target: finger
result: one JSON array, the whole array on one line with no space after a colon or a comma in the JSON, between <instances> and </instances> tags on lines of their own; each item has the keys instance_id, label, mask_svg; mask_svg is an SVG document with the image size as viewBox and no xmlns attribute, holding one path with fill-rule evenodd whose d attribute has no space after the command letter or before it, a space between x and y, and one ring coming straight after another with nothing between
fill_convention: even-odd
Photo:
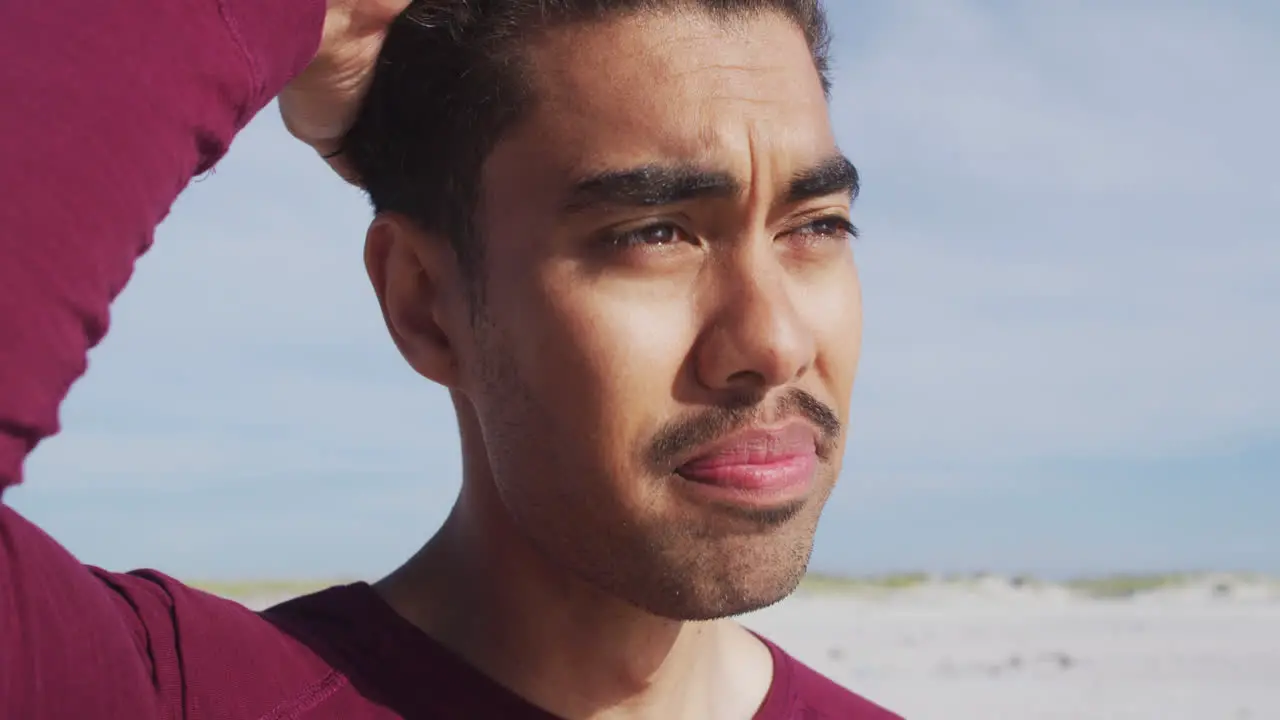
<instances>
[{"instance_id":1,"label":"finger","mask_svg":"<svg viewBox=\"0 0 1280 720\"><path fill-rule=\"evenodd\" d=\"M340 152L326 155L322 153L322 157L335 172L344 180L348 183L357 187L362 187L357 174L346 159L344 155Z\"/></svg>"}]
</instances>

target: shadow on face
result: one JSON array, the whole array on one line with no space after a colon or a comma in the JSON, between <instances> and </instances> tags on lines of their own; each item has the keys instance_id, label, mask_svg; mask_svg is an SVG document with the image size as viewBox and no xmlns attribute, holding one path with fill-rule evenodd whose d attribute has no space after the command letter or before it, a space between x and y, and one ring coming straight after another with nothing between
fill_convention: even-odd
<instances>
[{"instance_id":1,"label":"shadow on face","mask_svg":"<svg viewBox=\"0 0 1280 720\"><path fill-rule=\"evenodd\" d=\"M464 431L479 434L497 512L554 564L612 595L666 618L705 619L747 612L789 595L804 573L819 515L838 473L861 332L859 288L851 248L850 206L858 176L835 146L824 90L802 31L787 19L767 12L728 20L689 12L647 12L548 30L529 47L526 62L535 101L528 116L506 133L485 161L476 223L484 244L484 303L450 340L460 369L455 390ZM793 464L781 485L763 482L784 443L806 445L813 462Z\"/></svg>"}]
</instances>

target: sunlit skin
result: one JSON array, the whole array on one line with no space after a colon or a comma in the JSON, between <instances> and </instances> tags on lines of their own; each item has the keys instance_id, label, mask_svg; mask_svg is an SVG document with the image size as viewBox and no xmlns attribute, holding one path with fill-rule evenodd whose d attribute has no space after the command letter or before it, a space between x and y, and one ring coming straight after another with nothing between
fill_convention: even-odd
<instances>
[{"instance_id":1,"label":"sunlit skin","mask_svg":"<svg viewBox=\"0 0 1280 720\"><path fill-rule=\"evenodd\" d=\"M641 15L551 30L537 40L528 57L537 102L528 117L507 133L485 162L478 219L484 250L479 294L471 291L444 238L428 236L397 215L380 216L369 231L365 257L391 333L408 362L423 376L450 388L461 425L464 485L450 519L425 548L377 588L403 616L514 691L564 718L749 718L766 694L773 671L767 649L727 616L763 607L790 594L805 570L818 517L839 472L861 334L860 292L850 242L851 169L836 147L823 91L800 29L772 13L725 21L688 13ZM688 463L733 433L755 428L810 452L777 471L798 482L775 483L772 469L748 477L761 486L747 492L707 484L725 462L764 457L783 441L746 443L745 450L696 467Z\"/></svg>"}]
</instances>

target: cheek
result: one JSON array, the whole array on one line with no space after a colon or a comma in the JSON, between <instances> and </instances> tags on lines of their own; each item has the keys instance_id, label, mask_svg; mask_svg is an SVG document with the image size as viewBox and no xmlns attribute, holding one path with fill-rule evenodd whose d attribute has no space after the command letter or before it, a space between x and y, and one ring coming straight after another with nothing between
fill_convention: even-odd
<instances>
[{"instance_id":1,"label":"cheek","mask_svg":"<svg viewBox=\"0 0 1280 720\"><path fill-rule=\"evenodd\" d=\"M532 284L509 324L517 360L526 383L565 431L579 438L592 438L594 443L574 443L583 452L601 452L599 460L622 470L658 425L672 413L673 389L692 341L690 309L670 299L672 295L638 298L628 293L606 292L588 282L548 277Z\"/></svg>"},{"instance_id":2,"label":"cheek","mask_svg":"<svg viewBox=\"0 0 1280 720\"><path fill-rule=\"evenodd\" d=\"M818 348L817 369L823 381L839 399L842 412L846 414L860 356L863 324L861 290L855 267L851 261L848 266L840 269L837 277L831 277L829 281L813 287L806 293L807 305L803 311L810 317Z\"/></svg>"}]
</instances>

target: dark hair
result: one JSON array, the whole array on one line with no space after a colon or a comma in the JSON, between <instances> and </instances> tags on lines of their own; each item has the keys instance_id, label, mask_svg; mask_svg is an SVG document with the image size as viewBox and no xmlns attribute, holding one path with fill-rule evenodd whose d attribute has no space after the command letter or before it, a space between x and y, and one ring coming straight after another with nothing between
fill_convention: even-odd
<instances>
[{"instance_id":1,"label":"dark hair","mask_svg":"<svg viewBox=\"0 0 1280 720\"><path fill-rule=\"evenodd\" d=\"M388 30L371 88L358 117L344 141L342 149L377 212L391 211L405 215L426 231L447 236L464 272L476 273L482 249L474 231L481 167L489 152L529 106L531 86L524 79L520 52L532 33L568 23L599 20L639 11L693 9L719 16L775 12L787 17L803 30L825 91L828 87L828 31L821 0L429 0L412 3Z\"/></svg>"}]
</instances>

